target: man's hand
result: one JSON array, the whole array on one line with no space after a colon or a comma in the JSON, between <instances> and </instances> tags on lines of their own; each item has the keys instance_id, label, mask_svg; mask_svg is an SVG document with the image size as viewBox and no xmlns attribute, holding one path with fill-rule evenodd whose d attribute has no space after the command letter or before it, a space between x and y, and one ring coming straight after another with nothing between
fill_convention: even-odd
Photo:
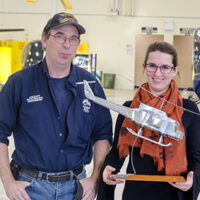
<instances>
[{"instance_id":1,"label":"man's hand","mask_svg":"<svg viewBox=\"0 0 200 200\"><path fill-rule=\"evenodd\" d=\"M187 178L186 182L169 182L170 185L174 186L174 187L179 189L183 191L187 191L192 187L193 183L193 171L190 171L187 176Z\"/></svg>"},{"instance_id":2,"label":"man's hand","mask_svg":"<svg viewBox=\"0 0 200 200\"><path fill-rule=\"evenodd\" d=\"M7 195L10 200L31 200L27 193L26 194L25 188L31 184L29 182L19 181L15 181L15 180L11 182L5 186L5 190Z\"/></svg>"},{"instance_id":3,"label":"man's hand","mask_svg":"<svg viewBox=\"0 0 200 200\"><path fill-rule=\"evenodd\" d=\"M26 187L30 185L30 183L21 181L16 181L13 176L10 169L8 153L8 148L6 144L2 143L0 143L0 174L1 180L3 184L5 191L10 200L31 200L27 193L26 194L25 187Z\"/></svg>"},{"instance_id":4,"label":"man's hand","mask_svg":"<svg viewBox=\"0 0 200 200\"><path fill-rule=\"evenodd\" d=\"M100 170L104 162L106 156L109 150L110 145L108 140L100 140L94 143L94 157L93 162L94 160L93 166L94 164L93 171L90 177L80 180L81 185L82 183L83 191L83 195L82 199L85 200L94 200L96 196L98 187L98 183Z\"/></svg>"},{"instance_id":5,"label":"man's hand","mask_svg":"<svg viewBox=\"0 0 200 200\"><path fill-rule=\"evenodd\" d=\"M83 195L82 200L94 200L96 196L97 192L97 184L98 186L97 180L91 177L90 177L88 178L87 178L80 180L81 185L82 183L83 191Z\"/></svg>"}]
</instances>

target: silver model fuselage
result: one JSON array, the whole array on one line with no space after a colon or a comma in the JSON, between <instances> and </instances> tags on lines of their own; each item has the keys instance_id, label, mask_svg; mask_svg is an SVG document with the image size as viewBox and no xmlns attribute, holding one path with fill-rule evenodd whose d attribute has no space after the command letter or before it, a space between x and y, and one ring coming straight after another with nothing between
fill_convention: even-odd
<instances>
[{"instance_id":1,"label":"silver model fuselage","mask_svg":"<svg viewBox=\"0 0 200 200\"><path fill-rule=\"evenodd\" d=\"M183 139L184 135L180 130L179 123L171 118L167 117L166 113L162 111L142 103L140 104L139 108L134 109L130 108L114 103L108 101L102 98L96 97L93 93L87 81L84 81L84 86L85 96L89 99L98 104L109 109L111 109L130 119L132 121L139 125L140 127L144 128L144 127L160 133L161 135L159 141L155 141L150 139L143 136L142 136L141 132L135 133L132 129L128 128L129 132L141 138L160 145L163 146L170 146L171 144L172 143L167 144L163 144L163 137L169 137L173 139L178 140Z\"/></svg>"}]
</instances>

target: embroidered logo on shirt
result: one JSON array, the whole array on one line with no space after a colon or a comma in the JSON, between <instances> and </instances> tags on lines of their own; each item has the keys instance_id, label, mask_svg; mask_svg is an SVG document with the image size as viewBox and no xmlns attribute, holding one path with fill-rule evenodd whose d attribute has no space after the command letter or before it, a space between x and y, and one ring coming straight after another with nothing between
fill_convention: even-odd
<instances>
[{"instance_id":1,"label":"embroidered logo on shirt","mask_svg":"<svg viewBox=\"0 0 200 200\"><path fill-rule=\"evenodd\" d=\"M83 111L87 113L89 113L91 107L91 103L88 99L84 99L82 103L83 107Z\"/></svg>"},{"instance_id":2,"label":"embroidered logo on shirt","mask_svg":"<svg viewBox=\"0 0 200 200\"><path fill-rule=\"evenodd\" d=\"M43 97L39 95L32 95L34 96L29 96L29 98L27 98L27 101L28 103L42 101L43 99Z\"/></svg>"}]
</instances>

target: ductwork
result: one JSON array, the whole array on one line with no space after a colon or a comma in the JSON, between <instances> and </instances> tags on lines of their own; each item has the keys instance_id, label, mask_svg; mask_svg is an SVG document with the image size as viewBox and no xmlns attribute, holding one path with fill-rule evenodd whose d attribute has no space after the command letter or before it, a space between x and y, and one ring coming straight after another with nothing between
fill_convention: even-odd
<instances>
[{"instance_id":1,"label":"ductwork","mask_svg":"<svg viewBox=\"0 0 200 200\"><path fill-rule=\"evenodd\" d=\"M115 13L115 15L128 16L133 16L134 14L134 0L110 0L110 13L114 15Z\"/></svg>"}]
</instances>

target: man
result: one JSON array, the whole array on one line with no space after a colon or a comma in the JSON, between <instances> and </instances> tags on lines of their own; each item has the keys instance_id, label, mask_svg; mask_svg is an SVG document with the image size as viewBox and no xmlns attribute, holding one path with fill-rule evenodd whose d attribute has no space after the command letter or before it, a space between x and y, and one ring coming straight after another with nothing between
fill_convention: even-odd
<instances>
[{"instance_id":1,"label":"man","mask_svg":"<svg viewBox=\"0 0 200 200\"><path fill-rule=\"evenodd\" d=\"M44 28L41 41L46 52L45 59L41 62L11 75L0 93L0 174L7 196L12 200L34 200L77 199L92 200L95 198L100 168L108 151L112 137L112 124L110 112L102 107L88 100L84 95L83 80L88 80L95 95L105 98L103 89L93 75L86 71L72 64L73 59L80 41L80 35L85 33L85 29L80 25L73 15L65 13L58 13L49 20ZM8 137L13 133L15 144L15 150L12 156L12 161L9 166L8 149ZM85 178L85 174L84 165L90 163L93 155L93 145L94 147L94 166L93 171L90 177ZM81 187L84 191L81 195Z\"/></svg>"}]
</instances>

